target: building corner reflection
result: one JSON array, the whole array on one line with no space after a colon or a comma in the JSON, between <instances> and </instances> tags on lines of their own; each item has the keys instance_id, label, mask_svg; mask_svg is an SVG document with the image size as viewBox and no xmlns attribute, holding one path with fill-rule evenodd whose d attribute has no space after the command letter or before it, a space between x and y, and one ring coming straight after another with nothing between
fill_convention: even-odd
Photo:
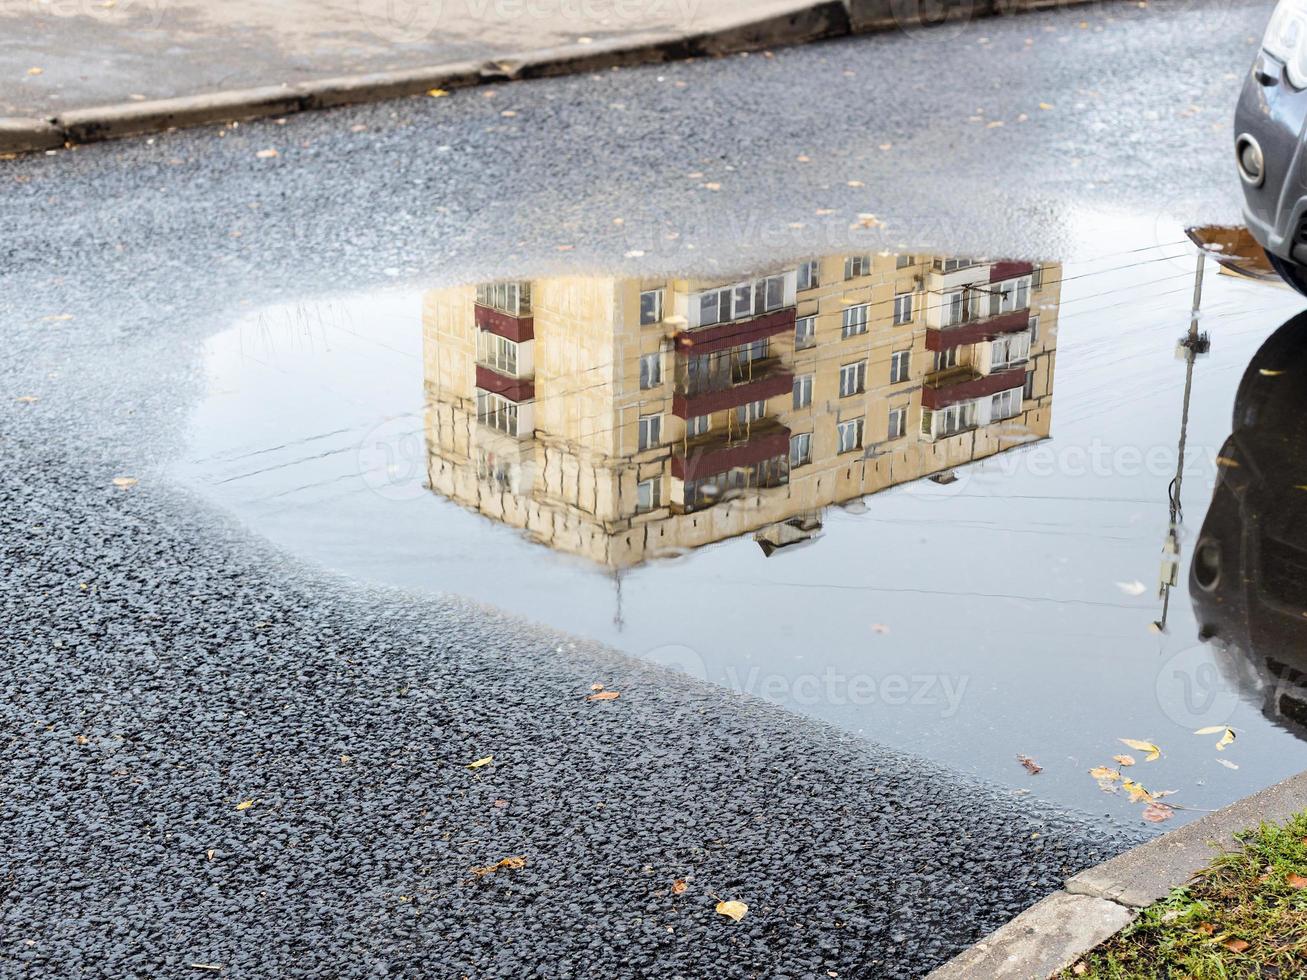
<instances>
[{"instance_id":1,"label":"building corner reflection","mask_svg":"<svg viewBox=\"0 0 1307 980\"><path fill-rule=\"evenodd\" d=\"M1049 437L1062 267L1054 263L978 261L922 255L827 255L744 279L714 280L563 276L429 291L423 309L428 477L432 490L558 549L617 570L751 532L765 556L807 543L821 534L823 509Z\"/></svg>"}]
</instances>

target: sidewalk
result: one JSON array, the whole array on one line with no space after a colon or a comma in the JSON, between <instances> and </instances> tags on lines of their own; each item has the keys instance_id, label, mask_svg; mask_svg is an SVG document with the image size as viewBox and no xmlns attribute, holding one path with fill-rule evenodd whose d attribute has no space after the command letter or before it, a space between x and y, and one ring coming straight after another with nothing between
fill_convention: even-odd
<instances>
[{"instance_id":1,"label":"sidewalk","mask_svg":"<svg viewBox=\"0 0 1307 980\"><path fill-rule=\"evenodd\" d=\"M1066 968L1132 922L1139 912L1189 881L1223 851L1236 848L1235 835L1267 821L1281 823L1307 810L1307 773L1302 773L1070 878L1062 888L929 975L928 980L967 980L979 976L992 980L1041 980Z\"/></svg>"},{"instance_id":2,"label":"sidewalk","mask_svg":"<svg viewBox=\"0 0 1307 980\"><path fill-rule=\"evenodd\" d=\"M739 52L876 30L922 31L920 0L279 0L274 4L252 0L11 0L0 6L0 34L8 41L0 51L0 150L25 150L189 125L381 99L494 81L600 69L616 65ZM973 18L1039 7L1071 5L1085 0L946 0L947 13L933 38L953 37Z\"/></svg>"}]
</instances>

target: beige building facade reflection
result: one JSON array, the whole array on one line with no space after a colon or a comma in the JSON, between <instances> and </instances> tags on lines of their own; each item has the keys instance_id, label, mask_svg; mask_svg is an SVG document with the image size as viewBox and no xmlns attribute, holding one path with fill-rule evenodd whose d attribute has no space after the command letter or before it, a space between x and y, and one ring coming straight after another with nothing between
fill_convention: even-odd
<instances>
[{"instance_id":1,"label":"beige building facade reflection","mask_svg":"<svg viewBox=\"0 0 1307 980\"><path fill-rule=\"evenodd\" d=\"M559 277L429 291L423 309L429 479L431 489L551 546L616 569L755 531L768 553L816 526L822 509L1050 436L1061 265L980 261L917 255L853 254L821 257L737 281Z\"/></svg>"}]
</instances>

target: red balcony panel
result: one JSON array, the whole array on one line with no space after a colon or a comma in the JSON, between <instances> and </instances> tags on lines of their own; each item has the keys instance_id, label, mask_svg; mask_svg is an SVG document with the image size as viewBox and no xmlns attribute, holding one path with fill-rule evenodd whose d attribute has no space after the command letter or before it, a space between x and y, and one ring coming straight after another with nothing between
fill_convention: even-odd
<instances>
[{"instance_id":1,"label":"red balcony panel","mask_svg":"<svg viewBox=\"0 0 1307 980\"><path fill-rule=\"evenodd\" d=\"M945 383L939 387L925 386L922 392L922 407L934 410L943 409L960 402L989 396L1024 385L1026 372L1024 366L989 375L968 377L963 376L954 383Z\"/></svg>"},{"instance_id":2,"label":"red balcony panel","mask_svg":"<svg viewBox=\"0 0 1307 980\"><path fill-rule=\"evenodd\" d=\"M742 442L734 443L719 442L690 447L684 454L674 454L671 461L672 476L688 481L714 476L728 471L736 467L751 465L789 453L790 430L784 426L775 426Z\"/></svg>"},{"instance_id":3,"label":"red balcony panel","mask_svg":"<svg viewBox=\"0 0 1307 980\"><path fill-rule=\"evenodd\" d=\"M994 263L991 267L990 282L995 283L1022 276L1033 274L1034 264L1029 262L1011 261L1001 261Z\"/></svg>"},{"instance_id":4,"label":"red balcony panel","mask_svg":"<svg viewBox=\"0 0 1307 980\"><path fill-rule=\"evenodd\" d=\"M521 379L501 374L488 366L477 364L476 369L476 386L484 390L496 393L513 402L524 402L534 399L534 383L532 379Z\"/></svg>"},{"instance_id":5,"label":"red balcony panel","mask_svg":"<svg viewBox=\"0 0 1307 980\"><path fill-rule=\"evenodd\" d=\"M519 317L488 307L475 304L475 321L478 328L516 342L531 341L534 337L534 321L532 316Z\"/></svg>"},{"instance_id":6,"label":"red balcony panel","mask_svg":"<svg viewBox=\"0 0 1307 980\"><path fill-rule=\"evenodd\" d=\"M795 307L788 307L759 317L678 333L675 337L677 351L683 353L706 354L725 350L789 331L793 331L796 319Z\"/></svg>"},{"instance_id":7,"label":"red balcony panel","mask_svg":"<svg viewBox=\"0 0 1307 980\"><path fill-rule=\"evenodd\" d=\"M763 378L723 389L690 396L678 392L673 395L673 415L685 419L734 408L753 402L792 393L794 376L790 371L776 371Z\"/></svg>"},{"instance_id":8,"label":"red balcony panel","mask_svg":"<svg viewBox=\"0 0 1307 980\"><path fill-rule=\"evenodd\" d=\"M939 351L990 340L1004 334L1021 332L1029 328L1029 309L1025 308L1010 313L938 329L928 329L926 335L926 350Z\"/></svg>"}]
</instances>

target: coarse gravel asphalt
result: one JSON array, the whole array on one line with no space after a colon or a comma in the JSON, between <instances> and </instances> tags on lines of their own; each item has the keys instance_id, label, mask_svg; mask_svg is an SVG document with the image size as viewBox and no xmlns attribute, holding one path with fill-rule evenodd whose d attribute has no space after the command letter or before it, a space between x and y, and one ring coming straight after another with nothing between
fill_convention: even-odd
<instances>
[{"instance_id":1,"label":"coarse gravel asphalt","mask_svg":"<svg viewBox=\"0 0 1307 980\"><path fill-rule=\"evenodd\" d=\"M0 308L7 348L0 358L0 629L5 637L0 722L6 748L0 786L0 976L200 976L221 964L221 976L564 976L591 974L916 977L1059 885L1064 877L1137 841L1142 832L1060 812L785 713L463 603L374 590L288 559L160 477L198 392L201 342L251 303L399 280L435 283L619 263L652 270L798 253L865 211L887 218L889 236L1018 254L1108 250L1073 219L1087 208L1120 209L1146 221L1229 217L1236 205L1219 124L1268 6L1197 2L1150 10L1114 6L999 20L954 45L868 38L743 59L659 67L362 108L100 146L0 164L6 227ZM749 904L738 925L714 913L715 896ZM512 855L527 863L478 877L472 871ZM623 693L615 702L587 702L593 682ZM758 229L786 230L801 215L811 223L776 242ZM970 123L975 101L1006 126ZM835 210L839 227L810 222L815 208ZM663 229L688 229L671 248Z\"/></svg>"}]
</instances>

